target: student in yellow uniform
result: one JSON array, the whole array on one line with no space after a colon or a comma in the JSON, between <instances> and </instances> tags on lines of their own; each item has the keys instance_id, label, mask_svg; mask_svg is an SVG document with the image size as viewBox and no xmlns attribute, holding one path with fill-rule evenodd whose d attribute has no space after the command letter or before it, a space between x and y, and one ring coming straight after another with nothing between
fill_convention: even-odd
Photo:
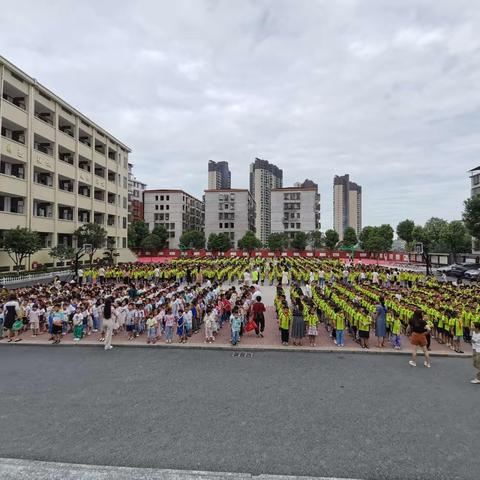
<instances>
[{"instance_id":1,"label":"student in yellow uniform","mask_svg":"<svg viewBox=\"0 0 480 480\"><path fill-rule=\"evenodd\" d=\"M369 316L367 312L363 312L359 319L358 330L361 346L365 349L369 349L369 339L370 327L373 319Z\"/></svg>"}]
</instances>

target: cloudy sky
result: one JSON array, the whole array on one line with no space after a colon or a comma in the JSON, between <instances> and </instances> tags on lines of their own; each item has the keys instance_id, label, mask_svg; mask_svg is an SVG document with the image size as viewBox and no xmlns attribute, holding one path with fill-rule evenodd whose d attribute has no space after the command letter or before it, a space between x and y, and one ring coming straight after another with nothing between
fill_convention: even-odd
<instances>
[{"instance_id":1,"label":"cloudy sky","mask_svg":"<svg viewBox=\"0 0 480 480\"><path fill-rule=\"evenodd\" d=\"M207 184L207 160L228 160L234 188L248 187L248 165L257 155L283 168L285 186L308 177L320 184L323 229L332 225L332 181L335 174L351 173L352 179L363 186L364 224L396 223L407 216L421 223L432 215L452 219L461 217L462 202L469 193L468 170L480 164L480 2L476 0L148 0L27 0L0 10L0 53L131 147L136 174L151 187L182 188L200 197Z\"/></svg>"}]
</instances>

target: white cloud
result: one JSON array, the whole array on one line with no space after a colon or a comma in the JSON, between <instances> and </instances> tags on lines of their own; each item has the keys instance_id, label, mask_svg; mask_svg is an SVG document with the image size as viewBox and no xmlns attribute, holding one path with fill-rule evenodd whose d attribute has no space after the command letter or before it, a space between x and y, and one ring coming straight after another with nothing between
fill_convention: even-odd
<instances>
[{"instance_id":1,"label":"white cloud","mask_svg":"<svg viewBox=\"0 0 480 480\"><path fill-rule=\"evenodd\" d=\"M13 8L0 10L2 54L132 147L136 174L152 187L182 187L200 197L207 183L207 159L230 161L234 186L248 186L248 164L257 156L268 159L283 168L286 185L308 177L319 183L322 196L322 224L330 227L333 175L349 172L364 189L364 224L377 224L411 217L421 222L433 215L459 219L463 200L469 193L467 170L479 164L480 128L480 57L480 3L467 0L405 0L398 2L347 0L248 0L240 2L225 0L177 0L173 2L110 0L27 0Z\"/></svg>"}]
</instances>

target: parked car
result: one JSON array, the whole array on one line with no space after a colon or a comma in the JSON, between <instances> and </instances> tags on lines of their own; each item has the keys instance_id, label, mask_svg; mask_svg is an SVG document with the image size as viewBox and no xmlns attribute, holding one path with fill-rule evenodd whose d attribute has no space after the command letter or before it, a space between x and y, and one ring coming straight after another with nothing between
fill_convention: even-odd
<instances>
[{"instance_id":1,"label":"parked car","mask_svg":"<svg viewBox=\"0 0 480 480\"><path fill-rule=\"evenodd\" d=\"M469 268L464 274L465 279L478 281L480 278L480 264L470 264L468 268Z\"/></svg>"}]
</instances>

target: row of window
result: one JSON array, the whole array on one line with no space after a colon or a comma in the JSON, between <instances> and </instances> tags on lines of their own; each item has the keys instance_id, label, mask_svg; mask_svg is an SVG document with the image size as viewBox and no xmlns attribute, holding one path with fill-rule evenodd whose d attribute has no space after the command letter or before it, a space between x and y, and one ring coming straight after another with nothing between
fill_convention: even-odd
<instances>
[{"instance_id":1,"label":"row of window","mask_svg":"<svg viewBox=\"0 0 480 480\"><path fill-rule=\"evenodd\" d=\"M224 222L226 223L220 222L219 225L219 229L234 229L235 227L235 226L234 222Z\"/></svg>"}]
</instances>

